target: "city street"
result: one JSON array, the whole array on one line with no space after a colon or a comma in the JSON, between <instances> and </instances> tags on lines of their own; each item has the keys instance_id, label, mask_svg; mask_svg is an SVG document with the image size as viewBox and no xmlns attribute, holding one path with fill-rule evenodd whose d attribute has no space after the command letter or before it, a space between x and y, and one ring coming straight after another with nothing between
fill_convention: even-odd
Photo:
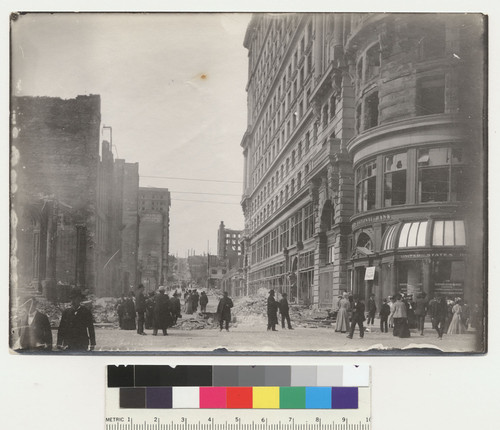
<instances>
[{"instance_id":1,"label":"city street","mask_svg":"<svg viewBox=\"0 0 500 430\"><path fill-rule=\"evenodd\" d=\"M246 352L250 351L265 352L310 351L366 351L375 349L388 350L392 348L411 348L409 347L443 349L444 351L469 352L474 350L474 332L458 335L444 335L443 340L438 340L436 332L429 325L423 337L413 331L410 338L404 339L393 337L392 332L382 334L378 328L366 333L364 338L360 340L358 330L354 334L353 339L347 339L346 334L336 333L333 329L323 328L297 328L292 331L278 329L278 332L267 331L265 324L259 325L239 325L228 332L215 329L190 330L168 329L168 336L159 335L154 337L151 330L146 331L148 336L139 336L133 331L127 331L115 329L96 329L97 351L138 351L193 352L198 351L206 353L221 348L234 352Z\"/></svg>"}]
</instances>

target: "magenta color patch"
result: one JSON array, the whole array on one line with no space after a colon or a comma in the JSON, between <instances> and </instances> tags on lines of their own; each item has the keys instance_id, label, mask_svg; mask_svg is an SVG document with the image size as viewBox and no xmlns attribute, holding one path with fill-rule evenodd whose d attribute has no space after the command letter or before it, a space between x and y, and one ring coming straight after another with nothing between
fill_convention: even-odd
<instances>
[{"instance_id":1,"label":"magenta color patch","mask_svg":"<svg viewBox=\"0 0 500 430\"><path fill-rule=\"evenodd\" d=\"M226 409L226 387L200 387L200 408L207 408Z\"/></svg>"}]
</instances>

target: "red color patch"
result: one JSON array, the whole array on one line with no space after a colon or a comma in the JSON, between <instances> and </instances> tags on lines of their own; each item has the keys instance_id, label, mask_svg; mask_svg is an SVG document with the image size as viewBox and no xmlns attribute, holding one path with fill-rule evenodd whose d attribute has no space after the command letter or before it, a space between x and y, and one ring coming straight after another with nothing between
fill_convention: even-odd
<instances>
[{"instance_id":1,"label":"red color patch","mask_svg":"<svg viewBox=\"0 0 500 430\"><path fill-rule=\"evenodd\" d=\"M226 395L227 399L227 408L251 409L253 405L252 396L252 387L227 387Z\"/></svg>"}]
</instances>

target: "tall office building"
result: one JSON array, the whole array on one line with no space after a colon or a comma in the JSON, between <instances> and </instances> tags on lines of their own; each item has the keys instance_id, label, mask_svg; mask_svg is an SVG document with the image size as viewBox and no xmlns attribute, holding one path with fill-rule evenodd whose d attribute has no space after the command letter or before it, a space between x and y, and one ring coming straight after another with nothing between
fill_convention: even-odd
<instances>
[{"instance_id":1,"label":"tall office building","mask_svg":"<svg viewBox=\"0 0 500 430\"><path fill-rule=\"evenodd\" d=\"M385 296L399 291L412 294L422 291L463 297L475 302L482 293L483 267L483 147L484 65L483 24L479 15L440 15L432 16L377 14L302 14L270 15L256 14L249 24L243 45L249 50L248 105L248 126L241 143L244 156L244 186L242 205L245 217L244 241L246 274L249 293L261 287L287 292L291 300L319 307L331 307L338 293L349 291L367 297L374 292L379 302ZM470 222L470 214L475 214L477 222Z\"/></svg>"}]
</instances>

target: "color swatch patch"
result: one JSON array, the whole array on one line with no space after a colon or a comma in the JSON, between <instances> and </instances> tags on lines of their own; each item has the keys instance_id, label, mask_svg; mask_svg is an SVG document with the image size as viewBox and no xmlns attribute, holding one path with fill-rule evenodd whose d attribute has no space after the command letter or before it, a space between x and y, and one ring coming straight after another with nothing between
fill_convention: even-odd
<instances>
[{"instance_id":1,"label":"color swatch patch","mask_svg":"<svg viewBox=\"0 0 500 430\"><path fill-rule=\"evenodd\" d=\"M119 403L121 409L153 409L157 408L166 409L235 409L356 409L358 405L358 387L146 387L124 387L120 388Z\"/></svg>"},{"instance_id":2,"label":"color swatch patch","mask_svg":"<svg viewBox=\"0 0 500 430\"><path fill-rule=\"evenodd\" d=\"M303 387L326 386L334 387L349 386L369 386L369 366L365 365L353 366L216 366L178 366L174 367L159 365L143 365L117 366L109 365L108 370L108 388L115 387L152 387L156 386L187 387L237 387L264 386L279 387L296 386Z\"/></svg>"},{"instance_id":3,"label":"color swatch patch","mask_svg":"<svg viewBox=\"0 0 500 430\"><path fill-rule=\"evenodd\" d=\"M119 389L119 408L125 409L357 409L359 401L358 387L369 387L370 372L368 366L176 366L108 366L108 389Z\"/></svg>"}]
</instances>

